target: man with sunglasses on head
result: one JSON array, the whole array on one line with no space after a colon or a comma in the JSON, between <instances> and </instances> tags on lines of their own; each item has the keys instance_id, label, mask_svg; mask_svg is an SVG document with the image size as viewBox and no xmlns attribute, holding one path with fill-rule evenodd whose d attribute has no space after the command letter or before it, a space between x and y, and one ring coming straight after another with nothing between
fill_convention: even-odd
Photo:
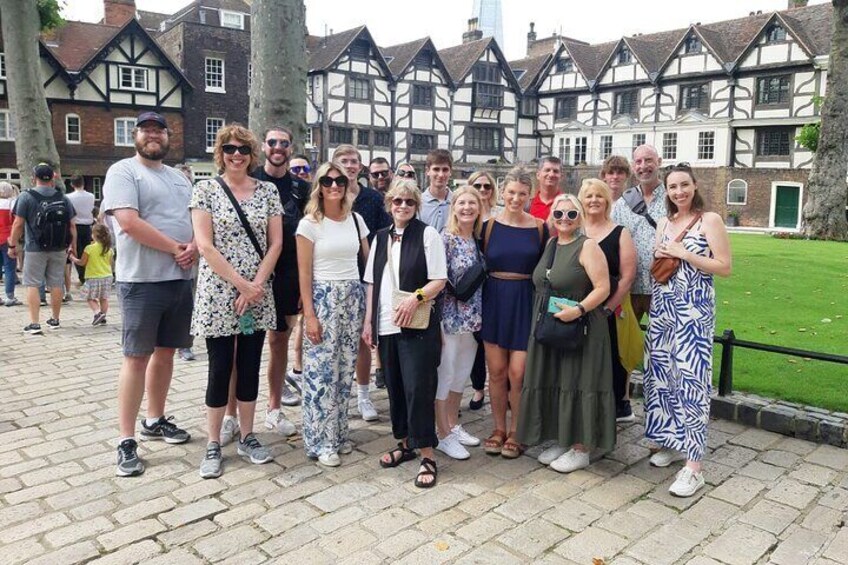
<instances>
[{"instance_id":1,"label":"man with sunglasses on head","mask_svg":"<svg viewBox=\"0 0 848 565\"><path fill-rule=\"evenodd\" d=\"M393 174L388 162L385 158L379 157L375 157L369 165L369 172L370 186L382 194L386 193L393 179Z\"/></svg>"},{"instance_id":2,"label":"man with sunglasses on head","mask_svg":"<svg viewBox=\"0 0 848 565\"><path fill-rule=\"evenodd\" d=\"M342 144L337 147L333 153L332 160L340 165L348 179L347 195L353 202L352 209L362 217L369 231L369 244L380 229L391 225L392 221L386 209L383 195L373 188L361 185L358 181L362 166L361 155L354 145ZM357 393L357 403L360 414L365 421L378 421L379 417L370 398L371 349L364 341L360 340L360 346L356 369Z\"/></svg>"},{"instance_id":3,"label":"man with sunglasses on head","mask_svg":"<svg viewBox=\"0 0 848 565\"><path fill-rule=\"evenodd\" d=\"M547 221L550 214L552 204L556 196L560 194L560 183L562 176L562 164L559 158L552 156L548 156L541 159L539 163L536 175L538 181L536 194L531 201L529 207L528 212L535 217L543 221Z\"/></svg>"},{"instance_id":4,"label":"man with sunglasses on head","mask_svg":"<svg viewBox=\"0 0 848 565\"><path fill-rule=\"evenodd\" d=\"M651 282L650 271L655 245L655 236L656 222L667 215L665 199L666 191L660 179L662 161L654 147L650 145L642 145L634 149L632 170L639 184L625 191L625 195L614 203L612 211L612 221L629 229L637 251L637 265L636 278L631 289L631 300L636 319L641 320L642 316L649 311L651 296ZM629 194L640 197L642 212L637 208L632 209L628 202Z\"/></svg>"},{"instance_id":5,"label":"man with sunglasses on head","mask_svg":"<svg viewBox=\"0 0 848 565\"><path fill-rule=\"evenodd\" d=\"M266 129L263 138L262 149L265 156L265 163L250 175L258 180L272 182L277 188L283 208L283 248L276 265L272 283L278 326L267 334L270 352L267 372L269 397L265 420L265 427L286 436L294 434L296 430L294 424L283 416L280 405L295 406L301 403L298 395L286 385L289 340L291 331L295 324L300 307L300 301L297 265L295 232L307 202L310 188L307 183L290 173L290 160L293 150L293 134L289 128L276 125ZM238 437L237 420L235 416L235 405L232 401L228 406L222 430L222 435ZM290 381L293 387L298 385Z\"/></svg>"},{"instance_id":6,"label":"man with sunglasses on head","mask_svg":"<svg viewBox=\"0 0 848 565\"><path fill-rule=\"evenodd\" d=\"M300 154L291 156L289 170L291 175L307 183L311 186L312 180L312 168L309 160L307 156Z\"/></svg>"}]
</instances>

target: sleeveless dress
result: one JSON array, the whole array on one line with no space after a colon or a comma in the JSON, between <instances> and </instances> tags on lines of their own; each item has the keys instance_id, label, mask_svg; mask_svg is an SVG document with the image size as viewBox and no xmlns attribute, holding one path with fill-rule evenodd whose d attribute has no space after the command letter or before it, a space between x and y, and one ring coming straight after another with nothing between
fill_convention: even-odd
<instances>
[{"instance_id":1,"label":"sleeveless dress","mask_svg":"<svg viewBox=\"0 0 848 565\"><path fill-rule=\"evenodd\" d=\"M706 446L712 376L712 359L715 318L715 299L712 275L701 271L685 261L681 261L679 269L665 285L652 280L652 297L645 351L644 393L646 420L646 437L664 447L684 452L689 460L698 461L702 459ZM683 238L682 243L688 251L706 257L712 256L704 234L699 232L700 222ZM671 240L668 234L664 234L663 241Z\"/></svg>"},{"instance_id":2,"label":"sleeveless dress","mask_svg":"<svg viewBox=\"0 0 848 565\"><path fill-rule=\"evenodd\" d=\"M598 243L606 258L610 276L610 295L615 293L621 276L620 269L620 238L624 227L617 225ZM611 342L611 355L615 398L618 403L626 397L626 381L628 373L622 364L618 345L617 322L617 315L607 317L608 330Z\"/></svg>"},{"instance_id":3,"label":"sleeveless dress","mask_svg":"<svg viewBox=\"0 0 848 565\"><path fill-rule=\"evenodd\" d=\"M521 398L517 431L517 439L526 445L536 445L548 440L555 440L564 448L580 442L590 448L614 449L616 437L616 417L611 370L611 349L607 323L603 311L596 309L587 313L589 324L589 333L581 351L575 352L564 352L541 345L530 337ZM594 288L579 259L580 253L587 238L581 235L567 245L549 244L532 275L535 291L533 310L534 318L546 296L544 281L547 263L556 246L556 256L550 272L550 284L554 295L581 302Z\"/></svg>"},{"instance_id":4,"label":"sleeveless dress","mask_svg":"<svg viewBox=\"0 0 848 565\"><path fill-rule=\"evenodd\" d=\"M525 280L511 280L497 279L490 276L485 282L483 288L482 325L481 334L482 340L508 350L525 351L527 347L532 316L531 307L533 299L533 281L529 278ZM547 229L543 229L543 236L540 242L539 229L535 226L524 228L510 226L491 219L495 223L486 246L485 255L488 272L507 272L531 275L537 264L547 238Z\"/></svg>"}]
</instances>

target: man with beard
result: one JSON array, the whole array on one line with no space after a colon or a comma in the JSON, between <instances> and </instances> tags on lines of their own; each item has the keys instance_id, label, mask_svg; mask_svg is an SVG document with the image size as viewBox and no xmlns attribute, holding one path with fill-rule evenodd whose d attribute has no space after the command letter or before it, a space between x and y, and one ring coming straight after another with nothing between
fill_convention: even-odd
<instances>
[{"instance_id":1,"label":"man with beard","mask_svg":"<svg viewBox=\"0 0 848 565\"><path fill-rule=\"evenodd\" d=\"M393 179L393 173L387 160L381 157L376 157L369 163L369 174L371 187L384 195L387 191Z\"/></svg>"},{"instance_id":2,"label":"man with beard","mask_svg":"<svg viewBox=\"0 0 848 565\"><path fill-rule=\"evenodd\" d=\"M156 112L145 112L139 115L133 133L136 155L113 164L108 170L103 188L104 196L101 210L114 217L118 226L116 242L117 254L116 270L117 292L123 311L122 345L123 359L118 381L118 415L120 432L116 472L117 476L135 476L144 472L144 465L136 453L135 425L144 391L148 392L147 415L141 422L141 438L175 444L187 442L191 436L165 416L165 403L173 372L173 360L176 349L191 346L190 325L193 307L191 281L192 269L197 257L188 205L191 197L191 186L183 174L162 163L169 150L169 132L165 118Z\"/></svg>"}]
</instances>

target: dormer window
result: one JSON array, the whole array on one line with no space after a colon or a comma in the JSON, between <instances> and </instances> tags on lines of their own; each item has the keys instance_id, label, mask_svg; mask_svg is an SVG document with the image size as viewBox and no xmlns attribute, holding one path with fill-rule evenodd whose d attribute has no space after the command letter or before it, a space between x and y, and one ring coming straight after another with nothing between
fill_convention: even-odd
<instances>
[{"instance_id":1,"label":"dormer window","mask_svg":"<svg viewBox=\"0 0 848 565\"><path fill-rule=\"evenodd\" d=\"M119 84L121 89L126 90L149 91L148 72L148 68L129 66L119 66Z\"/></svg>"},{"instance_id":2,"label":"dormer window","mask_svg":"<svg viewBox=\"0 0 848 565\"><path fill-rule=\"evenodd\" d=\"M428 50L423 50L416 55L414 60L415 66L423 68L428 68L432 66L432 53Z\"/></svg>"},{"instance_id":3,"label":"dormer window","mask_svg":"<svg viewBox=\"0 0 848 565\"><path fill-rule=\"evenodd\" d=\"M702 44L699 37L695 35L690 35L685 42L685 54L694 54L702 52Z\"/></svg>"},{"instance_id":4,"label":"dormer window","mask_svg":"<svg viewBox=\"0 0 848 565\"><path fill-rule=\"evenodd\" d=\"M556 67L556 73L568 73L573 72L573 63L571 59L566 58L562 58L557 60Z\"/></svg>"},{"instance_id":5,"label":"dormer window","mask_svg":"<svg viewBox=\"0 0 848 565\"><path fill-rule=\"evenodd\" d=\"M785 28L778 24L774 24L770 26L766 32L766 43L771 43L782 42L786 40L786 32Z\"/></svg>"},{"instance_id":6,"label":"dormer window","mask_svg":"<svg viewBox=\"0 0 848 565\"><path fill-rule=\"evenodd\" d=\"M370 55L370 46L367 40L357 40L351 45L350 50L350 56L355 59L368 60Z\"/></svg>"},{"instance_id":7,"label":"dormer window","mask_svg":"<svg viewBox=\"0 0 848 565\"><path fill-rule=\"evenodd\" d=\"M220 24L222 27L235 29L244 30L244 18L245 14L238 12L220 10Z\"/></svg>"},{"instance_id":8,"label":"dormer window","mask_svg":"<svg viewBox=\"0 0 848 565\"><path fill-rule=\"evenodd\" d=\"M632 54L630 50L627 46L622 46L618 53L616 61L616 65L621 65L630 64L632 61Z\"/></svg>"}]
</instances>

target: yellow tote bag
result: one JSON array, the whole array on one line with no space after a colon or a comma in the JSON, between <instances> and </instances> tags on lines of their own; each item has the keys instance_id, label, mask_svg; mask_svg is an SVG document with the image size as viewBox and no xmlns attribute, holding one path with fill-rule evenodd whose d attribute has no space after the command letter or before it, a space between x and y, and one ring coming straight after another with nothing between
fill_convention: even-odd
<instances>
[{"instance_id":1,"label":"yellow tote bag","mask_svg":"<svg viewBox=\"0 0 848 565\"><path fill-rule=\"evenodd\" d=\"M625 296L621 306L621 311L620 315L616 317L616 327L620 359L623 366L629 374L642 362L644 353L643 349L644 345L644 339L642 331L636 319L629 294Z\"/></svg>"}]
</instances>

